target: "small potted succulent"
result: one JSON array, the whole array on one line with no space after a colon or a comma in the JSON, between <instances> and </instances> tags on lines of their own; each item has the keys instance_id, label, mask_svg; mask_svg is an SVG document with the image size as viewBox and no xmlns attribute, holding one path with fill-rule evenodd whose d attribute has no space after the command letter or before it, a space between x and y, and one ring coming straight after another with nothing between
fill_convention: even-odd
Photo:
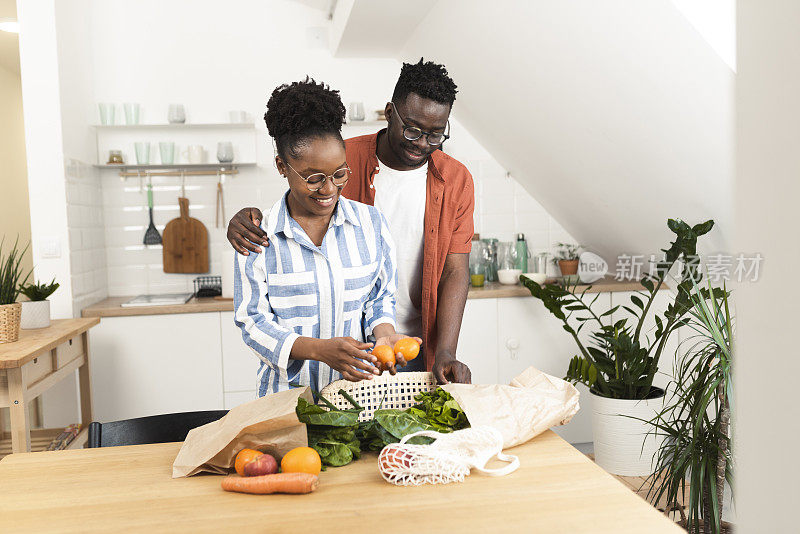
<instances>
[{"instance_id":1,"label":"small potted succulent","mask_svg":"<svg viewBox=\"0 0 800 534\"><path fill-rule=\"evenodd\" d=\"M21 304L16 302L21 286L25 283L30 275L30 271L24 278L21 264L23 256L27 250L27 246L20 251L18 247L18 238L8 253L4 254L3 247L5 238L0 241L0 343L17 342L19 335L21 308Z\"/></svg>"},{"instance_id":2,"label":"small potted succulent","mask_svg":"<svg viewBox=\"0 0 800 534\"><path fill-rule=\"evenodd\" d=\"M556 243L556 248L555 257L562 275L563 276L571 276L577 274L579 265L579 252L583 247L577 244L563 243Z\"/></svg>"},{"instance_id":3,"label":"small potted succulent","mask_svg":"<svg viewBox=\"0 0 800 534\"><path fill-rule=\"evenodd\" d=\"M20 292L28 297L29 301L21 302L22 306L21 329L33 329L44 328L50 326L50 301L46 299L58 289L59 285L54 279L49 284L43 283L33 283L20 288Z\"/></svg>"}]
</instances>

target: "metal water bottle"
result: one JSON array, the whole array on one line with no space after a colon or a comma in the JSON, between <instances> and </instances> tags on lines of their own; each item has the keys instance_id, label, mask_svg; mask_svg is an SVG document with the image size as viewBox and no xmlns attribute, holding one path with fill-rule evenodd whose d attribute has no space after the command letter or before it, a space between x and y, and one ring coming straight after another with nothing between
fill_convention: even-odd
<instances>
[{"instance_id":1,"label":"metal water bottle","mask_svg":"<svg viewBox=\"0 0 800 534\"><path fill-rule=\"evenodd\" d=\"M521 270L523 274L528 272L528 258L530 254L528 248L525 238L523 233L517 233L517 240L515 245L516 251L516 268Z\"/></svg>"}]
</instances>

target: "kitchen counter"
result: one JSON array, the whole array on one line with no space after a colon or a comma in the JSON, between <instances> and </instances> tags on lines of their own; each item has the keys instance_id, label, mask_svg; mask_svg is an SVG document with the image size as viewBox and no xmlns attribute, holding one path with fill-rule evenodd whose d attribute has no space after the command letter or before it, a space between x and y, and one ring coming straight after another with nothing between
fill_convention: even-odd
<instances>
[{"instance_id":1,"label":"kitchen counter","mask_svg":"<svg viewBox=\"0 0 800 534\"><path fill-rule=\"evenodd\" d=\"M529 442L507 451L520 457L520 469L504 477L487 477L476 472L461 483L398 488L380 478L375 454L365 454L355 463L321 472L319 489L309 495L250 495L224 492L220 486L221 476L208 475L171 479L172 464L181 444L172 443L10 455L0 462L0 532L39 532L56 529L85 532L131 531L162 532L294 531L305 530L304 524L316 520L323 530L341 532L409 532L421 527L428 532L493 532L648 533L681 533L682 529L562 439L549 430Z\"/></svg>"},{"instance_id":2,"label":"kitchen counter","mask_svg":"<svg viewBox=\"0 0 800 534\"><path fill-rule=\"evenodd\" d=\"M213 312L233 311L233 299L215 298L193 298L185 304L129 307L124 308L120 305L135 296L124 296L120 297L111 297L82 309L82 317L114 317ZM527 297L531 296L528 289L520 285L509 286L494 282L489 282L482 287L469 289L468 299L487 299L494 298ZM617 281L612 278L607 279L594 283L587 293L596 293L635 291L643 289L639 282ZM577 288L579 292L589 286L582 285Z\"/></svg>"},{"instance_id":3,"label":"kitchen counter","mask_svg":"<svg viewBox=\"0 0 800 534\"><path fill-rule=\"evenodd\" d=\"M516 297L531 297L530 291L525 287L519 284L515 285L504 285L497 282L488 282L482 287L476 288L470 287L468 298L473 299L499 298ZM638 281L617 281L613 278L607 278L591 284L577 286L576 293L580 293L589 286L587 293L600 293L613 292L636 291L644 289ZM555 281L549 278L548 283Z\"/></svg>"},{"instance_id":4,"label":"kitchen counter","mask_svg":"<svg viewBox=\"0 0 800 534\"><path fill-rule=\"evenodd\" d=\"M135 296L123 296L121 297L110 297L87 307L82 310L82 317L115 317L170 314L198 313L228 311L233 311L233 299L217 298L193 298L184 304L126 307L121 307L122 303L131 300Z\"/></svg>"}]
</instances>

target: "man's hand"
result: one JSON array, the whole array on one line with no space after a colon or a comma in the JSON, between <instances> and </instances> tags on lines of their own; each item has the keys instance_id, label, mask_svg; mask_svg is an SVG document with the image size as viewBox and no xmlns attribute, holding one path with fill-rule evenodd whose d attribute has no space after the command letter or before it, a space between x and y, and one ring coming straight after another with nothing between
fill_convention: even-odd
<instances>
[{"instance_id":1,"label":"man's hand","mask_svg":"<svg viewBox=\"0 0 800 534\"><path fill-rule=\"evenodd\" d=\"M395 333L388 335L376 339L375 346L386 345L393 348L395 343L401 339L408 337L411 337L403 334ZM381 372L385 370L389 371L391 375L395 375L397 372L397 368L407 365L407 362L401 353L395 353L396 365L389 364L385 366L381 364L380 368ZM414 337L418 344L422 345L422 339ZM418 357L422 357L419 354Z\"/></svg>"},{"instance_id":2,"label":"man's hand","mask_svg":"<svg viewBox=\"0 0 800 534\"><path fill-rule=\"evenodd\" d=\"M440 384L446 384L451 382L471 384L471 372L466 364L457 360L454 355L447 352L437 352L434 364L432 371L435 377Z\"/></svg>"},{"instance_id":3,"label":"man's hand","mask_svg":"<svg viewBox=\"0 0 800 534\"><path fill-rule=\"evenodd\" d=\"M244 208L235 214L229 223L227 231L227 238L235 250L245 256L249 255L248 250L257 253L261 252L261 248L255 243L259 243L265 246L269 246L267 235L260 227L260 223L263 218L261 211L257 208Z\"/></svg>"}]
</instances>

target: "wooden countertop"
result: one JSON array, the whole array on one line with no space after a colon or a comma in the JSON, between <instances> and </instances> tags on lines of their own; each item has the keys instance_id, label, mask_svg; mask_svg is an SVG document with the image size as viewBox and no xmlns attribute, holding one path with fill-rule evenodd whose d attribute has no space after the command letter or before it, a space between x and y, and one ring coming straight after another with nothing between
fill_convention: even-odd
<instances>
[{"instance_id":1,"label":"wooden countertop","mask_svg":"<svg viewBox=\"0 0 800 534\"><path fill-rule=\"evenodd\" d=\"M100 322L99 318L81 318L77 319L64 319L51 321L51 326L39 329L22 329L17 342L0 344L0 369L16 368L21 366L46 351L50 350L87 330Z\"/></svg>"},{"instance_id":2,"label":"wooden countertop","mask_svg":"<svg viewBox=\"0 0 800 534\"><path fill-rule=\"evenodd\" d=\"M193 298L184 304L128 307L121 307L122 303L131 300L135 296L125 296L121 297L111 297L82 309L82 317L112 317L131 316L210 312L233 311L233 300L218 298Z\"/></svg>"},{"instance_id":3,"label":"wooden countertop","mask_svg":"<svg viewBox=\"0 0 800 534\"><path fill-rule=\"evenodd\" d=\"M682 533L680 528L550 430L527 443L508 451L520 457L521 467L510 475L494 478L475 473L459 484L399 488L381 480L375 454L367 454L349 466L328 469L320 475L320 488L310 495L252 495L223 492L220 487L221 476L209 475L171 479L171 466L181 443L15 454L0 460L0 532L40 532L53 530L79 532L183 532L293 532L307 529L312 523L330 532L405 532L422 529L427 532L494 532L501 531L638 534Z\"/></svg>"},{"instance_id":4,"label":"wooden countertop","mask_svg":"<svg viewBox=\"0 0 800 534\"><path fill-rule=\"evenodd\" d=\"M185 304L173 305L130 307L124 308L119 305L130 300L135 296L125 296L121 297L111 297L82 309L82 317L113 317L210 312L233 311L233 304L232 299L213 298L194 298ZM468 299L506 298L513 297L531 297L529 290L519 284L513 286L505 285L495 282L490 282L479 288L469 287ZM610 278L594 283L587 293L630 291L642 290L641 285L637 282L619 282ZM589 285L579 285L577 291L581 291Z\"/></svg>"},{"instance_id":5,"label":"wooden countertop","mask_svg":"<svg viewBox=\"0 0 800 534\"><path fill-rule=\"evenodd\" d=\"M470 287L468 299L494 298L523 297L531 297L530 290L519 284L515 285L504 285L497 282L488 282L481 288ZM641 284L637 281L617 281L613 278L607 278L592 284L578 285L576 292L579 293L588 287L590 287L587 293L634 291L643 290ZM554 280L548 280L549 283Z\"/></svg>"}]
</instances>

